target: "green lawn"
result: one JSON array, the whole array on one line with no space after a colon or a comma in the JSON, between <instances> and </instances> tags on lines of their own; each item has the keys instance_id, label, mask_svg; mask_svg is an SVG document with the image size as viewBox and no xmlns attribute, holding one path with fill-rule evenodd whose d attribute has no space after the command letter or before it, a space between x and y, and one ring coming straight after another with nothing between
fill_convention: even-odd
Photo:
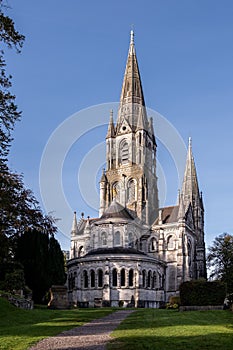
<instances>
[{"instance_id":1,"label":"green lawn","mask_svg":"<svg viewBox=\"0 0 233 350\"><path fill-rule=\"evenodd\" d=\"M65 330L73 328L83 324L84 323L96 318L103 317L112 312L114 310L105 308L99 309L63 310L49 310L45 308L41 309L27 310L21 310L9 304L7 300L0 298L0 350L26 350L30 346L41 339L50 336L55 335Z\"/></svg>"},{"instance_id":2,"label":"green lawn","mask_svg":"<svg viewBox=\"0 0 233 350\"><path fill-rule=\"evenodd\" d=\"M108 346L108 350L121 350L125 349L130 350L157 350L207 350L233 350L233 313L229 311L202 311L180 312L172 310L144 309L137 311L129 316L118 328L112 335L114 339Z\"/></svg>"},{"instance_id":3,"label":"green lawn","mask_svg":"<svg viewBox=\"0 0 233 350\"><path fill-rule=\"evenodd\" d=\"M179 350L233 350L233 313L229 311L205 311L179 312L175 310L141 309L131 314L119 327L113 334L113 340L108 346L109 350L138 349ZM0 297L0 350L25 350L31 345L43 338L57 334L63 331L77 326L96 318L102 317L114 311L115 310L109 308L72 310L49 310L45 308L41 309L25 310L18 309L12 306L4 299Z\"/></svg>"}]
</instances>

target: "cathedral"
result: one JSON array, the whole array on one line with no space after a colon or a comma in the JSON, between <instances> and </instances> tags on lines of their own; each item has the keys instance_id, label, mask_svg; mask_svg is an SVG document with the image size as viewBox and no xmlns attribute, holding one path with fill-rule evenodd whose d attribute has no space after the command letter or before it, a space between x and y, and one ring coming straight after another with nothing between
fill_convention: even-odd
<instances>
[{"instance_id":1,"label":"cathedral","mask_svg":"<svg viewBox=\"0 0 233 350\"><path fill-rule=\"evenodd\" d=\"M160 307L169 300L170 296L179 295L179 287L182 282L193 279L206 278L205 248L204 233L204 209L202 195L199 189L195 164L192 149L191 138L189 143L182 187L176 206L159 207L159 201L156 171L156 155L157 147L152 118L148 118L145 103L134 43L134 34L131 30L130 43L117 117L115 124L113 118L113 112L110 112L110 119L106 136L106 168L103 172L100 181L100 205L98 218L81 217L78 222L75 213L72 226L70 259L67 264L69 301L81 307L110 306Z\"/></svg>"}]
</instances>

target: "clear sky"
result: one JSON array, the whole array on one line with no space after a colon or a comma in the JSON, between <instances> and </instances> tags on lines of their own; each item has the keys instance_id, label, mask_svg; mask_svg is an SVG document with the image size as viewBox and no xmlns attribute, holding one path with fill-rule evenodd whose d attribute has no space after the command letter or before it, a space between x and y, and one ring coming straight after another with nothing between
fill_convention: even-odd
<instances>
[{"instance_id":1,"label":"clear sky","mask_svg":"<svg viewBox=\"0 0 233 350\"><path fill-rule=\"evenodd\" d=\"M7 12L15 20L18 30L27 37L21 55L8 51L6 55L8 72L13 75L13 91L17 97L17 103L22 113L22 120L16 127L10 157L10 167L24 175L26 185L31 188L42 205L39 181L40 162L44 148L56 128L61 131L60 142L54 151L53 158L59 157L67 146L68 152L58 173L62 180L61 187L71 211L66 214L59 203L49 208L66 229L57 236L63 249L69 249L69 236L72 219L72 210L76 210L79 218L81 212L91 216L97 216L97 205L88 203L91 192L96 201L99 174L105 160L103 144L111 103L119 101L129 42L129 32L133 23L135 34L135 43L146 103L148 107L158 112L168 120L179 133L187 146L188 136L192 137L193 149L200 187L203 193L206 214L205 219L206 242L208 247L216 236L223 232L233 233L232 215L233 139L233 2L229 0L120 0L116 1L106 0L93 1L89 0L59 0L23 1L9 0L12 9ZM158 158L166 184L165 205L175 205L180 185L170 153L160 141L158 147ZM65 129L67 117L91 106L89 114L82 113L75 118L82 124L71 124ZM53 168L47 175L52 184L57 178ZM93 172L84 166L89 158L95 166ZM75 134L79 136L69 144L70 137L75 139ZM82 197L79 189L82 184Z\"/></svg>"}]
</instances>

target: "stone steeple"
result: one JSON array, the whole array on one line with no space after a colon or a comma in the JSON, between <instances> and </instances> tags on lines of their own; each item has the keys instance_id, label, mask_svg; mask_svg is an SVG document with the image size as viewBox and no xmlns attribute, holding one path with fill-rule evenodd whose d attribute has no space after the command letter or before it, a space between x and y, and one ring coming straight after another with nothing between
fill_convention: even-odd
<instances>
[{"instance_id":1,"label":"stone steeple","mask_svg":"<svg viewBox=\"0 0 233 350\"><path fill-rule=\"evenodd\" d=\"M152 120L148 121L140 75L136 54L134 42L134 34L131 30L129 49L123 82L116 124L114 127L113 115L111 111L106 140L106 161L107 165L105 174L107 181L100 181L100 208L99 215L101 216L111 203L114 198L119 203L130 210L133 215L137 216L145 223L150 224L154 221L158 214L158 195L156 171L156 144Z\"/></svg>"},{"instance_id":2,"label":"stone steeple","mask_svg":"<svg viewBox=\"0 0 233 350\"><path fill-rule=\"evenodd\" d=\"M184 203L186 210L190 203L194 206L195 201L200 198L198 182L196 168L192 151L192 142L190 137L189 139L189 143L187 157L185 170L184 177L181 194L182 194Z\"/></svg>"},{"instance_id":3,"label":"stone steeple","mask_svg":"<svg viewBox=\"0 0 233 350\"><path fill-rule=\"evenodd\" d=\"M148 122L146 113L144 96L142 86L138 64L136 54L134 42L134 33L131 29L130 43L127 61L121 93L117 124L116 129L117 133L120 133L122 124L125 119L133 131L137 128L139 120L137 119L143 119L139 122L147 129Z\"/></svg>"}]
</instances>

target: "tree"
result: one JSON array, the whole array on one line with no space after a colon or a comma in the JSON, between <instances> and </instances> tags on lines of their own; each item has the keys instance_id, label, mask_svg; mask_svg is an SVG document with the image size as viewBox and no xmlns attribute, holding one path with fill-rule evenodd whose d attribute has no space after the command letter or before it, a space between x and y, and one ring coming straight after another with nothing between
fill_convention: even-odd
<instances>
[{"instance_id":1,"label":"tree","mask_svg":"<svg viewBox=\"0 0 233 350\"><path fill-rule=\"evenodd\" d=\"M1 166L6 162L9 151L10 144L12 140L12 132L14 128L15 123L20 119L21 112L18 111L15 102L15 96L9 91L12 85L11 80L11 76L6 75L6 65L4 57L4 51L0 49L0 164ZM0 42L4 44L11 49L13 48L19 53L22 47L24 39L24 36L17 31L14 24L13 20L6 15L2 12L7 8L3 0L0 0Z\"/></svg>"},{"instance_id":2,"label":"tree","mask_svg":"<svg viewBox=\"0 0 233 350\"><path fill-rule=\"evenodd\" d=\"M28 231L22 234L18 240L18 243L15 256L16 260L22 264L24 268L26 285L32 290L33 298L35 302L40 303L52 284L64 284L66 279L64 264L64 257L59 244L57 240L55 239L53 234L51 235L38 231L32 230L34 231Z\"/></svg>"},{"instance_id":3,"label":"tree","mask_svg":"<svg viewBox=\"0 0 233 350\"><path fill-rule=\"evenodd\" d=\"M227 287L227 293L233 293L233 236L227 233L223 233L214 239L213 244L209 249L209 253L207 257L207 262L211 272L210 277L213 278L218 279L226 283Z\"/></svg>"},{"instance_id":4,"label":"tree","mask_svg":"<svg viewBox=\"0 0 233 350\"><path fill-rule=\"evenodd\" d=\"M62 271L61 253L60 247L54 237L57 230L52 217L43 214L36 199L30 190L26 188L23 182L23 176L9 170L7 163L7 159L13 137L12 134L16 122L20 120L21 115L15 103L15 97L10 91L12 86L11 79L13 77L7 75L3 48L0 51L0 262L1 266L0 271L0 281L1 285L8 289L23 285L25 272L26 282L30 280L30 273L34 278L34 283L35 289L38 285L38 296L41 292L41 289L50 287L50 283L64 283L64 263ZM24 40L24 36L15 29L15 25L12 19L5 14L8 7L5 4L4 0L0 0L0 41L6 48L15 49L18 54L22 47ZM55 265L51 269L50 253L53 257ZM24 251L25 257L19 254ZM52 278L48 275L51 273Z\"/></svg>"}]
</instances>

